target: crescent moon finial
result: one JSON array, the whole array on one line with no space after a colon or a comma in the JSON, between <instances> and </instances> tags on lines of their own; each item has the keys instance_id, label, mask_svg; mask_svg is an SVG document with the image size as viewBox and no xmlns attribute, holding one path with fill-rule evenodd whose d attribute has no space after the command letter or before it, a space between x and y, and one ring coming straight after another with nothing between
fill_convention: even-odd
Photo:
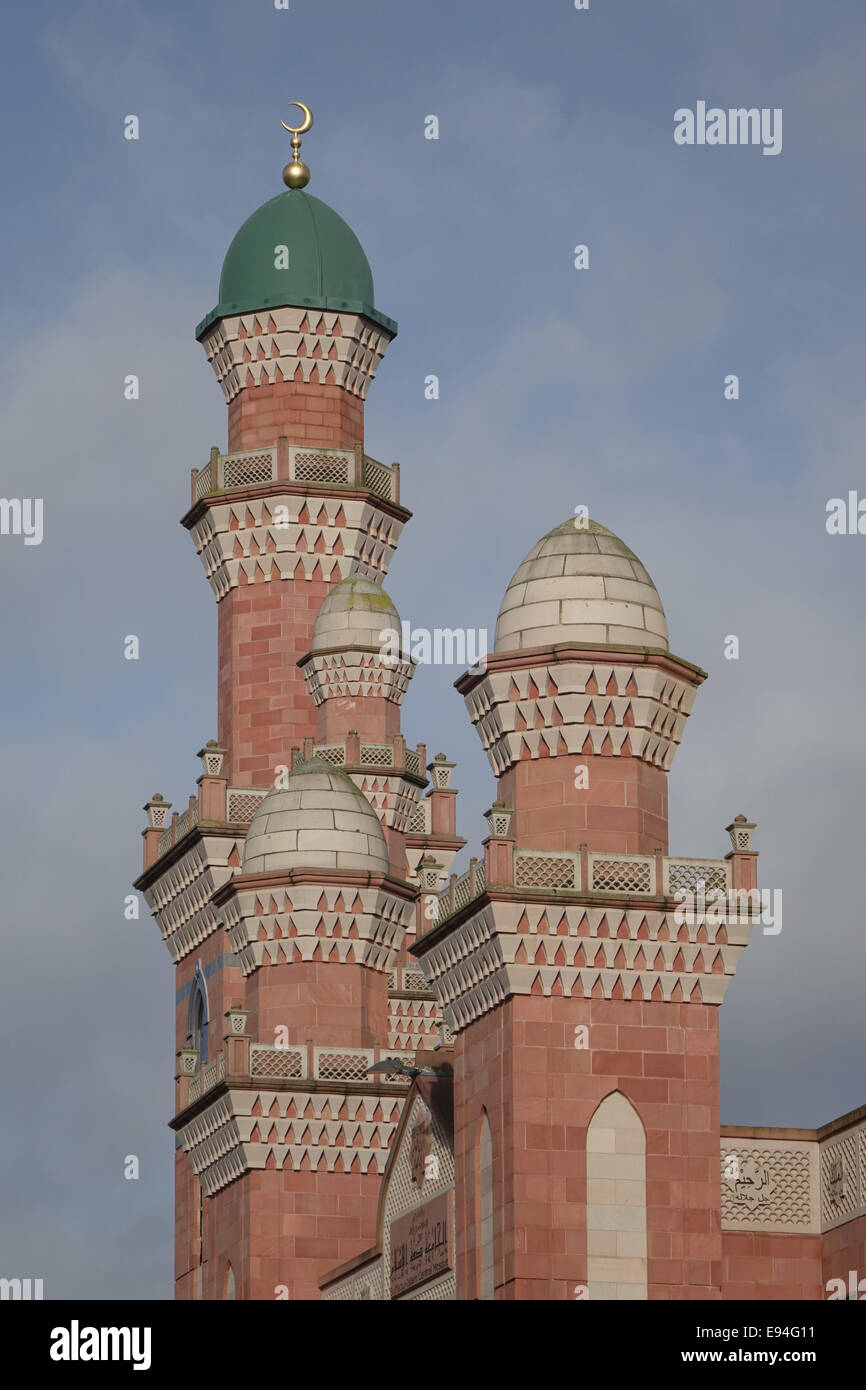
<instances>
[{"instance_id":1,"label":"crescent moon finial","mask_svg":"<svg viewBox=\"0 0 866 1390\"><path fill-rule=\"evenodd\" d=\"M302 111L304 119L300 125L293 127L288 125L281 120L281 123L286 131L291 134L303 134L310 130L313 125L314 121L313 115L308 106L301 102L291 101L288 105L293 105L297 107Z\"/></svg>"},{"instance_id":2,"label":"crescent moon finial","mask_svg":"<svg viewBox=\"0 0 866 1390\"><path fill-rule=\"evenodd\" d=\"M286 165L283 171L283 180L289 189L301 189L309 182L310 172L306 164L301 161L299 155L301 144L300 136L310 130L314 119L310 108L302 102L292 101L288 104L298 107L304 117L301 123L293 127L281 120L281 125L292 136L291 143L293 156L291 162Z\"/></svg>"}]
</instances>

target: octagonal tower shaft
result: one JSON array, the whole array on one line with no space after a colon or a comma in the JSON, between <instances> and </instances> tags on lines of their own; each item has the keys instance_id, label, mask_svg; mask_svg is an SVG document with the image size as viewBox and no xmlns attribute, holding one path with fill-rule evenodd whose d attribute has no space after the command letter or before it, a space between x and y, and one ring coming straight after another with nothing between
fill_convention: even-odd
<instances>
[{"instance_id":1,"label":"octagonal tower shaft","mask_svg":"<svg viewBox=\"0 0 866 1390\"><path fill-rule=\"evenodd\" d=\"M236 787L272 784L276 767L288 765L291 748L316 735L316 715L297 662L309 651L315 616L333 584L355 573L382 581L409 513L399 505L399 469L384 466L364 454L364 400L396 325L374 308L372 276L360 243L345 222L320 201L297 189L269 201L242 226L225 257L218 304L196 329L228 404L228 452L212 450L208 465L193 475L191 508L184 517L218 601L218 739L227 752L226 773Z\"/></svg>"}]
</instances>

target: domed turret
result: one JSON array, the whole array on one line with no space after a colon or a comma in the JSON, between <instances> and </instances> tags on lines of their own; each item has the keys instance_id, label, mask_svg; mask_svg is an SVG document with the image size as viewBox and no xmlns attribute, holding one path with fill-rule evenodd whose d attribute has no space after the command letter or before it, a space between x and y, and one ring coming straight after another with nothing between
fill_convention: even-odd
<instances>
[{"instance_id":1,"label":"domed turret","mask_svg":"<svg viewBox=\"0 0 866 1390\"><path fill-rule=\"evenodd\" d=\"M457 682L499 781L499 798L515 815L515 833L518 845L596 852L651 854L667 843L667 774L704 672L670 653L664 611L653 581L635 554L607 528L589 520L576 524L573 518L552 529L533 547L509 583L498 616L494 647L484 672L470 670Z\"/></svg>"},{"instance_id":2,"label":"domed turret","mask_svg":"<svg viewBox=\"0 0 866 1390\"><path fill-rule=\"evenodd\" d=\"M378 583L357 573L336 584L323 600L313 626L310 651L299 664L309 692L319 711L317 730L319 742L342 741L350 730L373 742L391 739L399 730L399 708L413 672L413 664L402 648L402 624L395 605Z\"/></svg>"},{"instance_id":3,"label":"domed turret","mask_svg":"<svg viewBox=\"0 0 866 1390\"><path fill-rule=\"evenodd\" d=\"M323 760L314 758L296 768L290 775L288 787L273 789L263 800L252 821L245 841L242 868L244 874L311 868L364 871L377 874L388 873L388 852L383 830L368 800L346 773Z\"/></svg>"},{"instance_id":4,"label":"domed turret","mask_svg":"<svg viewBox=\"0 0 866 1390\"><path fill-rule=\"evenodd\" d=\"M244 222L229 246L222 268L218 304L195 330L198 339L217 318L284 306L309 307L364 315L395 335L397 324L376 310L372 271L359 240L347 223L326 203L300 189L291 189L265 202Z\"/></svg>"},{"instance_id":5,"label":"domed turret","mask_svg":"<svg viewBox=\"0 0 866 1390\"><path fill-rule=\"evenodd\" d=\"M311 646L313 652L336 649L345 650L381 650L386 640L382 636L383 631L401 633L401 619L391 599L379 584L365 576L353 575L335 585L323 601L314 624Z\"/></svg>"},{"instance_id":6,"label":"domed turret","mask_svg":"<svg viewBox=\"0 0 866 1390\"><path fill-rule=\"evenodd\" d=\"M571 518L548 532L530 551L508 585L497 619L494 647L496 652L573 643L592 645L628 646L667 652L668 646L667 624L661 600L651 578L637 556L614 534L593 520L577 524Z\"/></svg>"}]
</instances>

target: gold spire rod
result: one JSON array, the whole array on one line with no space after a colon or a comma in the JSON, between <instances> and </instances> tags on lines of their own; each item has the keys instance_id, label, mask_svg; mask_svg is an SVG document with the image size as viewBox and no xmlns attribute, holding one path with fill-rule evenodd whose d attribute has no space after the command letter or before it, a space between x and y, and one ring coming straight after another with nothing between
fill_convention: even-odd
<instances>
[{"instance_id":1,"label":"gold spire rod","mask_svg":"<svg viewBox=\"0 0 866 1390\"><path fill-rule=\"evenodd\" d=\"M291 143L293 158L283 169L283 180L289 189L299 189L305 187L311 177L309 167L299 159L301 144L300 136L310 130L313 124L313 115L308 106L301 102L293 101L288 104L298 107L304 115L301 124L292 127L281 120L281 124L286 131L292 135Z\"/></svg>"}]
</instances>

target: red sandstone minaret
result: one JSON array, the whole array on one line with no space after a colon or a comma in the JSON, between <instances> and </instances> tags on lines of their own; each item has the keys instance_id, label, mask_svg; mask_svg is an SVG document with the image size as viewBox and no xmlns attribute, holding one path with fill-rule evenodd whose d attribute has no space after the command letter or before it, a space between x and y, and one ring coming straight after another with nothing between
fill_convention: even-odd
<instances>
[{"instance_id":1,"label":"red sandstone minaret","mask_svg":"<svg viewBox=\"0 0 866 1390\"><path fill-rule=\"evenodd\" d=\"M398 613L380 586L409 513L399 503L399 467L382 465L364 453L363 400L397 325L376 309L370 267L355 234L331 208L309 195L295 137L285 192L265 203L240 229L225 257L217 306L196 330L229 403L228 452L212 449L209 463L192 478L192 505L185 518L217 600L219 640L218 737L202 747L198 793L180 815L159 795L148 801L143 873L137 883L155 915L177 970L176 1287L178 1298L317 1299L319 1277L373 1240L379 1183L406 1092L406 1076L368 1072L382 1057L408 1057L440 1035L438 1009L419 969L406 955L418 925L420 888L437 889L458 848L448 759L436 758L429 792L424 745L409 749L401 732L400 706L414 667L409 659L382 656L384 629L402 630Z\"/></svg>"},{"instance_id":2,"label":"red sandstone minaret","mask_svg":"<svg viewBox=\"0 0 866 1390\"><path fill-rule=\"evenodd\" d=\"M724 861L675 859L668 856L667 775L703 672L669 652L665 617L657 591L637 557L604 526L570 520L543 537L516 572L503 599L487 670L469 672L457 683L498 778L498 800L489 813L485 857L442 895L439 919L414 945L455 1037L455 1146L458 1298L545 1299L720 1298L721 1289L718 1056L718 1011L751 925L677 920L675 897L704 883L708 892L755 886L750 826L741 819L731 827L733 850Z\"/></svg>"},{"instance_id":3,"label":"red sandstone minaret","mask_svg":"<svg viewBox=\"0 0 866 1390\"><path fill-rule=\"evenodd\" d=\"M305 192L295 170L289 190L266 203L245 222L229 247L222 270L218 303L196 330L228 403L228 455L213 449L209 465L192 476L192 507L182 521L193 537L219 604L219 742L228 749L225 770L236 786L266 781L285 746L314 733L311 706L297 662L309 649L314 618L331 585L355 573L383 579L409 513L399 505L399 468L382 465L364 454L364 400L397 324L375 308L372 273L357 236L330 207Z\"/></svg>"}]
</instances>

